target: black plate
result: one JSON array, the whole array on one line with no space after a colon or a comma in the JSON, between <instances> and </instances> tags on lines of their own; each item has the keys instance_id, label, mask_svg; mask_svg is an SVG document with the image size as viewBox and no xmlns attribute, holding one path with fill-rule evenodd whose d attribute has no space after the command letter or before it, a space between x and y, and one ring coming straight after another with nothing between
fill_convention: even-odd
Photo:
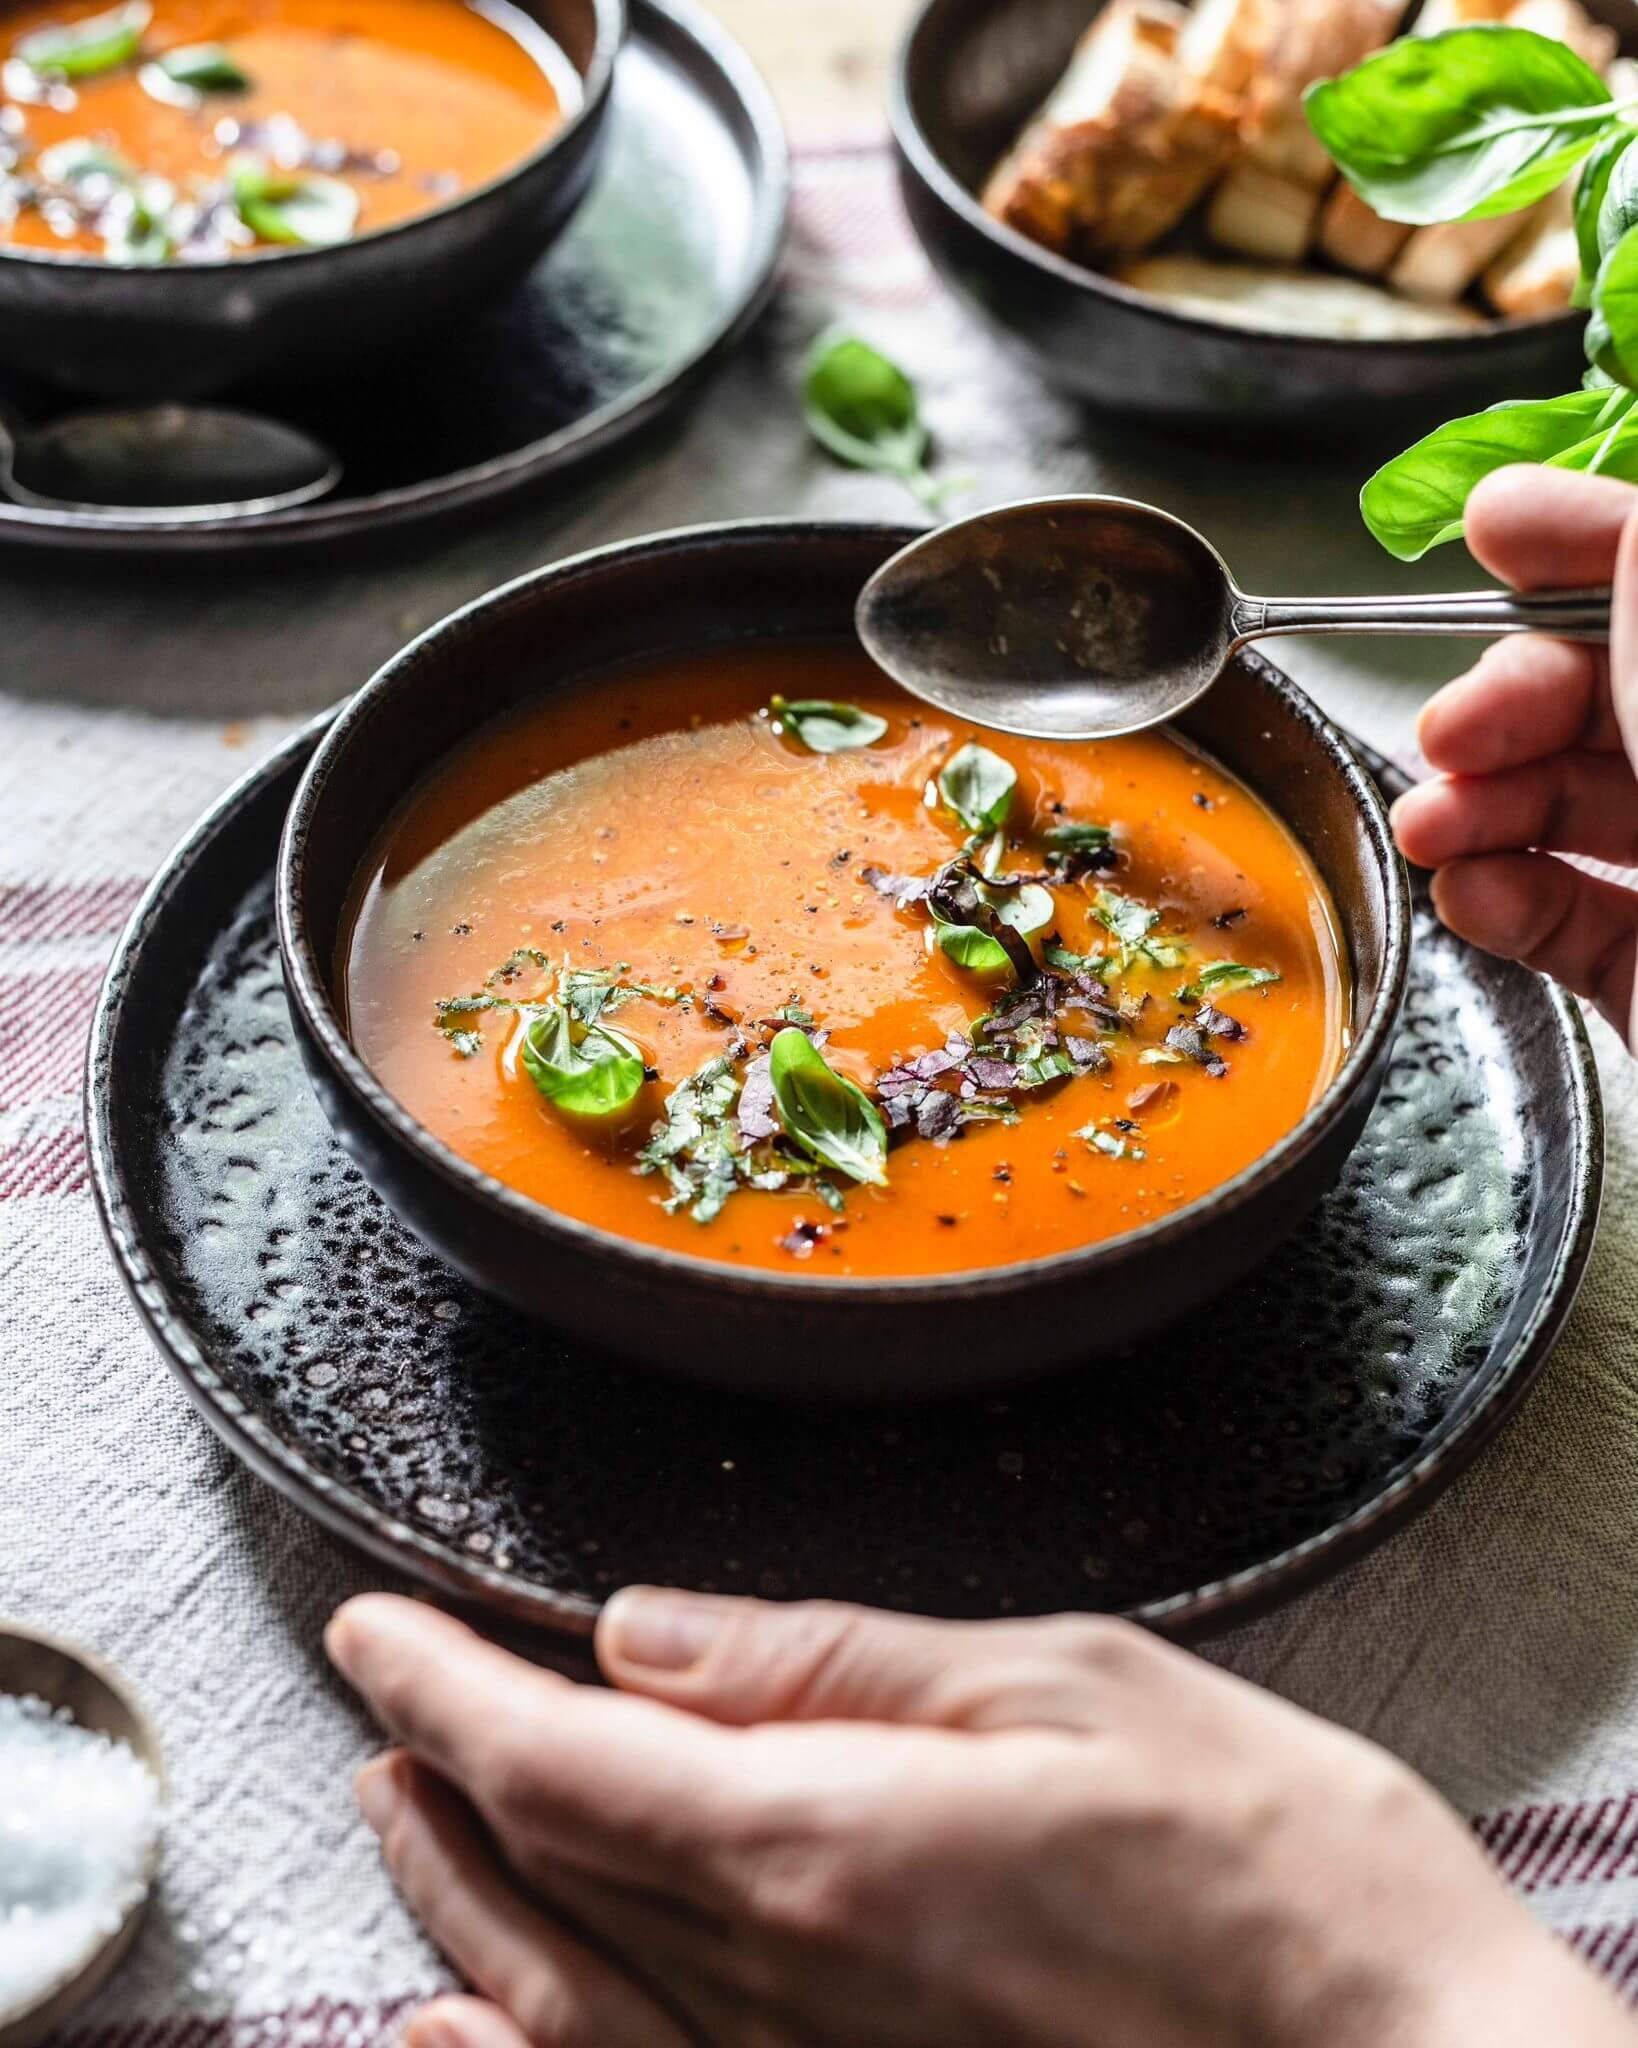
<instances>
[{"instance_id":1,"label":"black plate","mask_svg":"<svg viewBox=\"0 0 1638 2048\"><path fill-rule=\"evenodd\" d=\"M567 230L515 295L475 315L470 323L326 384L234 391L231 401L305 426L337 451L345 467L337 496L279 513L172 526L36 511L0 501L0 538L52 545L166 552L255 548L368 534L500 497L609 450L686 397L716 357L740 338L770 292L788 201L788 168L782 129L766 88L739 48L692 0L632 0L630 36L618 60L603 158L594 187ZM62 399L7 381L0 399L37 423L66 408Z\"/></svg>"},{"instance_id":2,"label":"black plate","mask_svg":"<svg viewBox=\"0 0 1638 2048\"><path fill-rule=\"evenodd\" d=\"M1362 1552L1432 1499L1513 1411L1540 1370L1574 1297L1594 1234L1603 1136L1592 1055L1575 1004L1536 976L1471 951L1437 927L1419 890L1411 984L1386 1089L1338 1188L1271 1264L1145 1351L1014 1396L870 1412L800 1409L681 1386L612 1364L497 1306L451 1275L375 1199L334 1141L303 1075L291 1035L273 930L271 873L281 821L321 725L308 728L229 794L178 851L137 910L113 961L93 1026L87 1085L92 1182L121 1271L164 1354L211 1425L264 1479L375 1556L494 1613L584 1636L606 1591L636 1578L775 1595L823 1595L968 1617L1074 1608L1128 1610L1172 1634L1199 1634L1268 1607Z\"/></svg>"}]
</instances>

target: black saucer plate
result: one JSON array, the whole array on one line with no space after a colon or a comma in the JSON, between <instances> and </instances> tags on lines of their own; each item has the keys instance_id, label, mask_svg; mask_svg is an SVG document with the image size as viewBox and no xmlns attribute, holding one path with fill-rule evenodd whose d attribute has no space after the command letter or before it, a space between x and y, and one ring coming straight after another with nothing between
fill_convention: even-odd
<instances>
[{"instance_id":1,"label":"black saucer plate","mask_svg":"<svg viewBox=\"0 0 1638 2048\"><path fill-rule=\"evenodd\" d=\"M393 356L329 384L235 391L226 399L312 430L341 456L344 476L336 496L279 513L170 525L31 510L0 501L0 540L120 550L217 552L356 537L499 498L607 452L686 398L717 359L741 337L770 292L789 195L783 130L765 86L736 44L691 0L632 0L630 37L618 60L604 156L592 191L565 233L516 294L453 328L435 322ZM66 404L35 389L0 383L0 398L40 424Z\"/></svg>"},{"instance_id":2,"label":"black saucer plate","mask_svg":"<svg viewBox=\"0 0 1638 2048\"><path fill-rule=\"evenodd\" d=\"M1597 1081L1576 1007L1538 977L1472 952L1438 928L1420 890L1411 984L1385 1092L1337 1190L1267 1267L1144 1351L1015 1395L894 1411L799 1408L695 1389L608 1362L493 1304L447 1272L371 1194L322 1121L292 1043L273 929L271 872L279 828L318 728L309 728L223 800L157 878L120 943L93 1023L87 1112L94 1187L119 1267L162 1352L207 1420L255 1471L332 1529L388 1562L494 1614L584 1636L606 1591L634 1579L783 1596L822 1595L967 1617L1076 1608L1127 1610L1172 1634L1200 1634L1267 1607L1361 1553L1430 1501L1515 1409L1543 1364L1572 1301L1593 1236L1603 1158Z\"/></svg>"}]
</instances>

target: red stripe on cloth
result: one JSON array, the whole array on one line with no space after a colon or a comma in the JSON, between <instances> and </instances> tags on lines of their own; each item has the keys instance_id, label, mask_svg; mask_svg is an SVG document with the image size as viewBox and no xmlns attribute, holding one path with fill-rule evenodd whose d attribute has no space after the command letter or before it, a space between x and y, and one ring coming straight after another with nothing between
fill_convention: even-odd
<instances>
[{"instance_id":1,"label":"red stripe on cloth","mask_svg":"<svg viewBox=\"0 0 1638 2048\"><path fill-rule=\"evenodd\" d=\"M1619 1799L1613 1793L1595 1801L1532 1806L1476 1818L1471 1825L1476 1837L1508 1880L1528 1892L1582 1882L1607 1882L1638 1868L1638 1791L1630 1791Z\"/></svg>"},{"instance_id":2,"label":"red stripe on cloth","mask_svg":"<svg viewBox=\"0 0 1638 2048\"><path fill-rule=\"evenodd\" d=\"M51 2036L56 2048L389 2048L407 2017L430 1999L430 1992L381 2002L317 2001L291 2010L236 2017L177 2015L92 2028L67 2028Z\"/></svg>"},{"instance_id":3,"label":"red stripe on cloth","mask_svg":"<svg viewBox=\"0 0 1638 2048\"><path fill-rule=\"evenodd\" d=\"M0 942L42 941L105 936L119 932L142 892L142 881L121 879L86 884L62 885L51 883L0 883Z\"/></svg>"},{"instance_id":4,"label":"red stripe on cloth","mask_svg":"<svg viewBox=\"0 0 1638 2048\"><path fill-rule=\"evenodd\" d=\"M103 977L101 965L0 976L0 1111L74 1091L83 1065L91 1011Z\"/></svg>"},{"instance_id":5,"label":"red stripe on cloth","mask_svg":"<svg viewBox=\"0 0 1638 2048\"><path fill-rule=\"evenodd\" d=\"M83 1133L77 1122L40 1138L26 1139L11 1148L0 1148L0 1201L35 1196L50 1196L80 1193L89 1186L88 1164Z\"/></svg>"}]
</instances>

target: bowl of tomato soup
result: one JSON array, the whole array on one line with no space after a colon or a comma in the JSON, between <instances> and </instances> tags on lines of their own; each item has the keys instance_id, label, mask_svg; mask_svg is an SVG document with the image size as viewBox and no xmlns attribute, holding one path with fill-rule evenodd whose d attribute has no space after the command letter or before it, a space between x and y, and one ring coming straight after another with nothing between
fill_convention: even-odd
<instances>
[{"instance_id":1,"label":"bowl of tomato soup","mask_svg":"<svg viewBox=\"0 0 1638 2048\"><path fill-rule=\"evenodd\" d=\"M525 270L569 219L590 182L625 17L624 0L121 0L111 8L68 0L35 0L0 10L0 364L97 393L194 396L268 373L330 374L373 349L413 350Z\"/></svg>"},{"instance_id":2,"label":"bowl of tomato soup","mask_svg":"<svg viewBox=\"0 0 1638 2048\"><path fill-rule=\"evenodd\" d=\"M599 550L510 584L434 627L379 673L338 718L303 779L281 845L277 905L292 1015L324 1109L372 1184L426 1241L479 1284L595 1343L691 1378L807 1395L899 1397L1019 1380L1146 1340L1269 1253L1333 1182L1377 1094L1405 979L1409 902L1379 798L1345 742L1288 678L1245 658L1177 726L1098 745L1016 740L976 729L907 698L869 663L850 633L858 588L907 535L877 526L746 525L686 532Z\"/></svg>"}]
</instances>

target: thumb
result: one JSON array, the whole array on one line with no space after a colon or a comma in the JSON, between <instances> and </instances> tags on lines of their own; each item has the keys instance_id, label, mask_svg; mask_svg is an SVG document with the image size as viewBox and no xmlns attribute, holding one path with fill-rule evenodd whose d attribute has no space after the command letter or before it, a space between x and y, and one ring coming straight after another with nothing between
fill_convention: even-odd
<instances>
[{"instance_id":1,"label":"thumb","mask_svg":"<svg viewBox=\"0 0 1638 2048\"><path fill-rule=\"evenodd\" d=\"M949 1624L821 1601L788 1605L636 1586L614 1594L599 1618L595 1650L610 1681L727 1724L832 1720L893 1722L974 1730L1029 1726L1086 1729L1112 1719L1115 1693L1149 1686L1166 1670L1195 1661L1128 1623L1107 1617L1058 1617L1039 1620Z\"/></svg>"}]
</instances>

